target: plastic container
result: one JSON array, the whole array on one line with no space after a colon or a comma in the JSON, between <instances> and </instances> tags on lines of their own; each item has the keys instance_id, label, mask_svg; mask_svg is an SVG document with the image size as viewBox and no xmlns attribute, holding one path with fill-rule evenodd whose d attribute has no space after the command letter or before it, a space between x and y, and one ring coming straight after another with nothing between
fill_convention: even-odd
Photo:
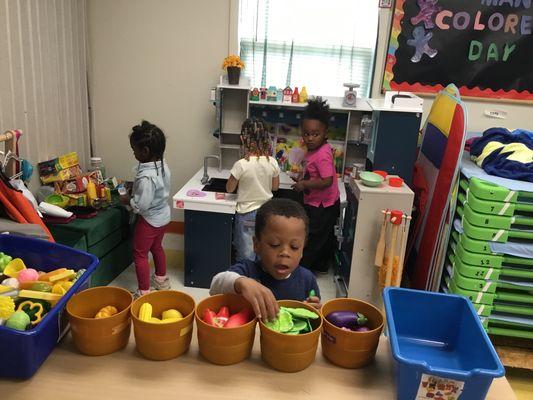
<instances>
[{"instance_id":1,"label":"plastic container","mask_svg":"<svg viewBox=\"0 0 533 400\"><path fill-rule=\"evenodd\" d=\"M370 304L356 299L348 298L340 298L327 301L320 310L324 319L323 323L321 341L323 355L334 364L346 368L361 368L371 363L374 359L383 327L384 321L383 315L377 308ZM359 312L365 315L368 319L367 325L370 330L365 332L353 332L344 330L330 323L325 317L333 311L346 311Z\"/></svg>"},{"instance_id":2,"label":"plastic container","mask_svg":"<svg viewBox=\"0 0 533 400\"><path fill-rule=\"evenodd\" d=\"M383 295L392 354L398 365L397 374L397 396L398 400L435 397L437 390L443 391L446 399L446 391L452 389L456 390L455 397L464 400L484 399L494 378L504 376L504 369L471 303L465 298L460 296L395 288L386 288ZM433 389L433 396L426 395Z\"/></svg>"},{"instance_id":3,"label":"plastic container","mask_svg":"<svg viewBox=\"0 0 533 400\"><path fill-rule=\"evenodd\" d=\"M88 169L89 172L100 171L102 175L102 178L105 179L106 177L106 172L104 164L101 157L91 157L90 160L90 165Z\"/></svg>"},{"instance_id":4,"label":"plastic container","mask_svg":"<svg viewBox=\"0 0 533 400\"><path fill-rule=\"evenodd\" d=\"M48 272L60 267L67 267L74 270L86 269L85 273L78 279L70 290L64 295L39 324L29 331L16 331L0 325L0 344L2 359L0 366L0 377L25 379L31 377L46 359L60 339L68 331L68 319L63 314L63 310L67 302L74 293L89 286L89 278L98 265L98 260L95 256L57 244L37 239L6 235L0 235L0 250L14 258L21 258L27 266L39 270Z\"/></svg>"},{"instance_id":5,"label":"plastic container","mask_svg":"<svg viewBox=\"0 0 533 400\"><path fill-rule=\"evenodd\" d=\"M373 170L372 172L381 176L385 179L387 178L388 174L386 171L380 170Z\"/></svg>"},{"instance_id":6,"label":"plastic container","mask_svg":"<svg viewBox=\"0 0 533 400\"><path fill-rule=\"evenodd\" d=\"M195 313L199 350L202 356L207 360L215 364L224 365L230 365L243 361L249 357L254 343L256 322L255 318L246 324L239 327L231 328L220 328L209 325L202 320L201 317L206 309L208 308L216 312L223 306L228 306L230 314L236 313L247 307L251 309L252 307L248 301L242 296L234 294L220 294L204 299L197 305Z\"/></svg>"},{"instance_id":7,"label":"plastic container","mask_svg":"<svg viewBox=\"0 0 533 400\"><path fill-rule=\"evenodd\" d=\"M282 372L297 372L306 368L312 364L315 359L318 342L322 326L322 315L319 319L311 320L313 331L309 333L294 335L290 335L276 332L266 327L262 321L259 322L261 336L260 338L262 359L271 367ZM317 310L305 303L291 300L281 300L277 302L281 306L297 308L299 307L308 309L319 314Z\"/></svg>"},{"instance_id":8,"label":"plastic container","mask_svg":"<svg viewBox=\"0 0 533 400\"><path fill-rule=\"evenodd\" d=\"M102 286L85 290L73 296L68 302L66 308L69 317L72 335L75 345L81 353L91 356L98 356L112 353L125 347L129 340L131 329L130 307L133 301L131 293L123 288L108 286ZM101 308L112 305L117 308L118 313L109 317L96 319L94 317Z\"/></svg>"},{"instance_id":9,"label":"plastic container","mask_svg":"<svg viewBox=\"0 0 533 400\"><path fill-rule=\"evenodd\" d=\"M388 182L389 186L394 187L400 187L402 186L404 182L402 178L398 177L390 177L388 180Z\"/></svg>"},{"instance_id":10,"label":"plastic container","mask_svg":"<svg viewBox=\"0 0 533 400\"><path fill-rule=\"evenodd\" d=\"M362 171L359 175L363 185L371 187L377 187L381 185L384 180L384 178L380 175L373 172L366 171Z\"/></svg>"},{"instance_id":11,"label":"plastic container","mask_svg":"<svg viewBox=\"0 0 533 400\"><path fill-rule=\"evenodd\" d=\"M131 307L131 313L133 321L135 341L137 349L141 355L148 359L155 360L167 360L175 358L179 356L188 350L192 336L193 324L193 316L195 308L195 301L188 295L179 291L167 290L150 293L142 296L135 300ZM146 302L151 303L153 310L153 315L159 317L163 311L170 309L177 309L182 314L184 318L176 322L162 324L152 323L142 321L138 318L140 306Z\"/></svg>"}]
</instances>

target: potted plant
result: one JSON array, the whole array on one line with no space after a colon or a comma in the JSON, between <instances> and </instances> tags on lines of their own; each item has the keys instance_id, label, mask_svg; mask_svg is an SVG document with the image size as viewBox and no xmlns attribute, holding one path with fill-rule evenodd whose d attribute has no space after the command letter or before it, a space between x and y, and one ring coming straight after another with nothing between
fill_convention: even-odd
<instances>
[{"instance_id":1,"label":"potted plant","mask_svg":"<svg viewBox=\"0 0 533 400\"><path fill-rule=\"evenodd\" d=\"M240 74L241 70L246 66L242 61L239 56L235 55L230 55L223 60L222 68L227 70L228 80L229 84L239 84Z\"/></svg>"}]
</instances>

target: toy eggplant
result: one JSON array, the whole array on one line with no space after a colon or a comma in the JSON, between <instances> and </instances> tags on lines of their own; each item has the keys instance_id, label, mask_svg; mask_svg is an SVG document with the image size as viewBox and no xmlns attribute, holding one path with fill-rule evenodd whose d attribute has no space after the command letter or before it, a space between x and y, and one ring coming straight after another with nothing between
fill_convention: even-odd
<instances>
[{"instance_id":1,"label":"toy eggplant","mask_svg":"<svg viewBox=\"0 0 533 400\"><path fill-rule=\"evenodd\" d=\"M355 312L349 311L336 311L330 313L326 316L326 320L327 320L334 325L340 328L346 328L356 332L359 328L366 327L368 320L363 314Z\"/></svg>"}]
</instances>

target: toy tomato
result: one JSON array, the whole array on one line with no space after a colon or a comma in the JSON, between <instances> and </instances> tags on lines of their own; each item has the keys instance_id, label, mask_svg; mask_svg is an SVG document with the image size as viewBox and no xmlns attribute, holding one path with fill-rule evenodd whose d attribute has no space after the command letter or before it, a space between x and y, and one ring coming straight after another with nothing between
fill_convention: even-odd
<instances>
[{"instance_id":1,"label":"toy tomato","mask_svg":"<svg viewBox=\"0 0 533 400\"><path fill-rule=\"evenodd\" d=\"M225 325L226 328L230 328L237 327L241 326L247 323L251 320L251 310L248 308L243 308L241 311L229 317L228 321Z\"/></svg>"}]
</instances>

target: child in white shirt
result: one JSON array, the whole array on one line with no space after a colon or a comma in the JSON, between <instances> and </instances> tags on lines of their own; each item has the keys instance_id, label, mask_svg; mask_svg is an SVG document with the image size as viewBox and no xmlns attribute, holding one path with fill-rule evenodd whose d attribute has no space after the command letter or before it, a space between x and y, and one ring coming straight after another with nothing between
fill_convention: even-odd
<instances>
[{"instance_id":1,"label":"child in white shirt","mask_svg":"<svg viewBox=\"0 0 533 400\"><path fill-rule=\"evenodd\" d=\"M273 197L272 191L276 191L279 186L279 176L280 170L276 160L271 155L271 138L264 120L253 118L244 121L241 131L241 148L242 158L236 162L231 170L231 175L226 186L227 191L231 193L237 189L237 201L233 241L236 251L236 260L255 260L255 254L253 248L253 239L255 227L255 218L257 210L267 201Z\"/></svg>"}]
</instances>

